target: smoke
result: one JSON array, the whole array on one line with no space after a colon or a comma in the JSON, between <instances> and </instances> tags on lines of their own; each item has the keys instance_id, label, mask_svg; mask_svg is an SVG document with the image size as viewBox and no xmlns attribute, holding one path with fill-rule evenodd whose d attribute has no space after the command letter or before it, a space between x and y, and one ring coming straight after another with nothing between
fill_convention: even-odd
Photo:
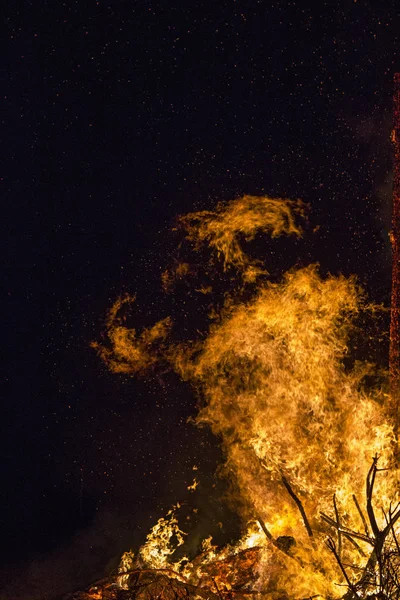
<instances>
[{"instance_id":1,"label":"smoke","mask_svg":"<svg viewBox=\"0 0 400 600\"><path fill-rule=\"evenodd\" d=\"M0 600L53 600L77 589L85 587L94 581L109 575L118 565L120 556L131 544L140 543L131 527L132 516L118 516L108 511L103 511L98 514L94 522L88 529L76 533L69 544L49 555L33 561L13 574L12 579L0 591ZM134 516L139 520L139 515Z\"/></svg>"}]
</instances>

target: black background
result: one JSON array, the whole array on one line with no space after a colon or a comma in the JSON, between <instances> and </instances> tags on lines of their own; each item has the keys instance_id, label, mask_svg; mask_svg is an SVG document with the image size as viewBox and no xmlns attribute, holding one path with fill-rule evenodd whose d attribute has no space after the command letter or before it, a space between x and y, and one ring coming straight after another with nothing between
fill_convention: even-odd
<instances>
[{"instance_id":1,"label":"black background","mask_svg":"<svg viewBox=\"0 0 400 600\"><path fill-rule=\"evenodd\" d=\"M170 373L144 382L109 374L89 345L100 337L106 312L119 293L137 293L136 326L140 329L175 311L183 298L162 299L159 278L173 256L174 241L168 231L180 213L213 208L219 200L229 200L245 193L302 199L310 205L310 234L300 248L276 252L276 271L296 262L320 261L322 272L356 273L374 301L389 303L390 269L391 118L393 73L398 69L399 17L395 1L275 2L89 2L8 2L6 21L8 25L5 86L2 238L4 242L3 330L2 509L2 580L5 598L32 598L32 588L54 597L110 572L122 551L141 542L150 526L175 502L185 498L197 464L202 482L196 501L212 530L222 513L214 472L221 455L212 435L186 422L196 412L196 400L188 388ZM191 311L182 311L190 324Z\"/></svg>"}]
</instances>

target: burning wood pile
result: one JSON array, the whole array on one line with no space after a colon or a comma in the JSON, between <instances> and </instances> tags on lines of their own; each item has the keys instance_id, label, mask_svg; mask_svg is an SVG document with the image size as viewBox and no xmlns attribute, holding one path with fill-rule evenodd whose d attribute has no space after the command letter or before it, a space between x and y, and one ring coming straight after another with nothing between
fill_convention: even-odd
<instances>
[{"instance_id":1,"label":"burning wood pile","mask_svg":"<svg viewBox=\"0 0 400 600\"><path fill-rule=\"evenodd\" d=\"M195 267L179 259L162 277L164 291L171 293L177 281L191 294L199 293L207 304L211 320L200 340L179 339L168 316L140 333L130 326L126 310L135 301L130 296L118 300L109 312L104 342L93 344L101 357L115 373L151 374L159 363L172 369L193 385L202 401L196 423L208 425L222 443L225 459L225 473L234 487L242 521L249 525L236 545L219 550L206 541L199 558L174 560L175 547L183 544L185 534L179 527L175 509L157 523L136 556L126 552L116 576L68 599L79 600L98 598L161 600L185 598L295 600L317 597L325 600L374 598L400 600L399 493L396 428L388 408L388 378L369 363L355 360L348 346L353 319L374 315L381 308L367 303L354 277L319 275L318 265L292 269L278 281L270 281L263 264L244 253L243 245L260 233L301 237L303 233L296 220L305 216L303 203L263 197L245 196L215 209L181 217L178 224L190 253L200 256ZM221 281L210 276L219 265L228 282L237 282L217 300ZM202 267L205 272L205 284L198 283Z\"/></svg>"},{"instance_id":2,"label":"burning wood pile","mask_svg":"<svg viewBox=\"0 0 400 600\"><path fill-rule=\"evenodd\" d=\"M202 578L196 583L192 583L180 574L170 569L150 569L133 567L125 573L98 582L91 586L86 591L68 595L64 600L150 600L154 599L167 600L192 599L217 600L234 598L238 600L246 600L250 597L254 597L254 593L251 589L254 575L254 569L259 553L258 547L242 551L230 558L210 563L207 568L204 568Z\"/></svg>"},{"instance_id":3,"label":"burning wood pile","mask_svg":"<svg viewBox=\"0 0 400 600\"><path fill-rule=\"evenodd\" d=\"M147 542L140 550L137 559L131 551L124 554L116 574L92 585L85 591L69 594L63 600L246 600L253 598L275 600L292 600L294 596L280 588L281 570L285 568L288 559L296 564L297 576L301 579L303 571L309 572L313 567L324 578L327 573L327 558L319 561L312 557L313 564L306 564L304 556L296 552L296 540L288 535L274 539L262 520L252 523L248 535L235 547L228 547L218 551L207 541L208 548L191 562L187 559L182 559L177 563L173 562L174 549L170 545L170 538L164 548L164 556L170 557L157 568L148 566L154 563L155 540L154 533L160 535L160 524L171 538L179 530L174 512L170 511L170 520L161 519L149 535ZM376 476L380 472L376 456L367 476L366 489L366 511L365 515L355 495L353 499L359 515L360 528L353 529L345 525L338 511L335 498L333 498L333 516L321 514L321 521L327 524L332 533L325 535L325 547L331 552L332 566L335 562L345 583L338 585L339 594L333 597L348 600L364 599L395 600L400 599L400 530L397 524L400 517L400 503L384 512L384 525L379 527L373 504L373 493ZM298 507L310 538L315 536L299 499L290 488L290 494ZM356 549L361 559L355 564L348 564L347 545ZM302 599L320 598L328 600L334 596L316 593ZM166 544L165 531L162 531L161 546ZM266 543L261 543L260 532L265 534ZM260 567L263 563L265 571L261 576ZM243 546L255 543L260 544L250 547Z\"/></svg>"}]
</instances>

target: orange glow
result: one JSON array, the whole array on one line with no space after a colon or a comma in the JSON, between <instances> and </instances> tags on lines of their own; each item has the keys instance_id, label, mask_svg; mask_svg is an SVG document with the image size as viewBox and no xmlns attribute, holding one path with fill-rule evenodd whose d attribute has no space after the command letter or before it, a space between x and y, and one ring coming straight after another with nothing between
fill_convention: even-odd
<instances>
[{"instance_id":1,"label":"orange glow","mask_svg":"<svg viewBox=\"0 0 400 600\"><path fill-rule=\"evenodd\" d=\"M390 359L392 410L396 423L397 433L399 433L400 419L400 73L396 73L394 80L394 101L393 124L392 140L394 145L394 166L393 189L392 230L390 235L392 250L392 281L391 304L390 349Z\"/></svg>"},{"instance_id":2,"label":"orange glow","mask_svg":"<svg viewBox=\"0 0 400 600\"><path fill-rule=\"evenodd\" d=\"M170 568L193 585L222 585L226 591L233 586L235 578L250 570L253 591L262 591L265 597L273 599L276 592L289 594L288 598L304 598L315 595L330 599L343 597L343 576L326 544L327 536L333 533L320 514L325 513L335 520L333 501L346 526L363 531L353 494L362 505L365 497L365 481L373 456L378 455L381 466L393 466L393 424L387 422L384 404L386 396L380 388L368 389L364 381L372 368L364 363L344 367L353 318L368 308L355 279L336 276L320 277L317 264L287 272L279 283L260 283L250 299L243 303L230 297L218 318L213 321L203 342L179 344L167 343L172 320L165 319L138 335L134 330L126 328L119 315L123 304L132 302L131 298L118 301L111 309L107 322L108 345L94 345L113 372L143 373L160 359L167 362L202 395L204 403L197 417L197 424L207 424L222 441L225 457L225 473L235 484L237 505L248 528L235 546L218 550L208 541L201 556L192 562L186 559L174 563L172 537L181 545L185 539L173 510L156 524L138 555L148 568ZM265 267L244 253L240 240L250 240L260 231L273 235L302 235L296 217L303 217L305 206L300 202L245 196L230 203L218 206L216 212L204 211L181 217L180 224L195 247L207 244L222 261L224 269L234 268L243 284L254 282ZM356 580L367 562L368 544L361 540L358 548L344 540L342 555L350 577ZM398 499L397 473L393 469L379 473L375 483L375 493L384 508ZM304 507L308 526L299 512L299 503ZM378 513L379 526L384 526L385 518ZM178 273L182 278L190 269L186 267Z\"/></svg>"},{"instance_id":3,"label":"orange glow","mask_svg":"<svg viewBox=\"0 0 400 600\"><path fill-rule=\"evenodd\" d=\"M240 271L244 280L250 282L255 281L259 275L265 273L264 266L258 261L252 260L246 255L241 246L241 240L250 241L258 234L267 232L272 238L285 234L299 237L303 234L301 227L296 224L295 215L304 216L306 206L300 201L293 201L246 195L229 203L220 203L214 211L204 211L193 213L180 217L179 226L186 232L186 236L198 249L206 243L223 262L224 269L233 266Z\"/></svg>"},{"instance_id":4,"label":"orange glow","mask_svg":"<svg viewBox=\"0 0 400 600\"><path fill-rule=\"evenodd\" d=\"M166 338L172 323L169 318L157 322L153 327L144 329L139 336L134 329L126 327L120 313L122 307L131 305L135 302L135 298L128 295L123 298L118 298L111 308L106 321L106 328L109 342L106 346L93 341L91 345L97 352L113 373L121 373L140 374L144 372L157 362L159 354L155 351L155 346L159 347Z\"/></svg>"}]
</instances>

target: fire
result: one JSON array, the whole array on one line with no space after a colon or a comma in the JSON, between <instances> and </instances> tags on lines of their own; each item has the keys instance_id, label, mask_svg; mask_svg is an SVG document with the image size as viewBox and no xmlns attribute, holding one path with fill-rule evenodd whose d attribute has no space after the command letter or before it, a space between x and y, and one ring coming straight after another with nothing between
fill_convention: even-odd
<instances>
[{"instance_id":1,"label":"fire","mask_svg":"<svg viewBox=\"0 0 400 600\"><path fill-rule=\"evenodd\" d=\"M186 535L179 527L175 512L179 505L176 506L167 513L166 518L160 518L147 537L145 544L140 548L140 557L147 566L152 568L159 569L168 568L169 564L169 558L175 551L177 547L181 546L184 542L184 536ZM170 543L173 537L176 539L175 544Z\"/></svg>"},{"instance_id":2,"label":"fire","mask_svg":"<svg viewBox=\"0 0 400 600\"><path fill-rule=\"evenodd\" d=\"M274 238L283 234L301 237L302 229L295 223L295 214L304 216L305 206L301 201L293 201L246 195L228 204L220 203L214 211L202 211L182 216L179 220L179 226L185 230L187 239L193 242L196 248L206 243L222 260L224 269L234 266L240 271L245 281L254 281L257 277L265 272L263 266L257 261L250 259L241 248L240 239L248 241L252 240L258 232L267 232Z\"/></svg>"},{"instance_id":3,"label":"fire","mask_svg":"<svg viewBox=\"0 0 400 600\"><path fill-rule=\"evenodd\" d=\"M171 326L171 320L167 318L158 322L152 327L144 330L138 337L135 330L124 325L124 318L120 316L120 312L123 307L132 305L136 298L128 295L123 298L118 298L109 312L106 323L111 349L96 342L91 344L111 370L116 373L143 373L158 361L158 354L152 351L155 345L159 346L166 337Z\"/></svg>"},{"instance_id":4,"label":"fire","mask_svg":"<svg viewBox=\"0 0 400 600\"><path fill-rule=\"evenodd\" d=\"M203 211L181 217L178 224L195 250L206 243L212 251L211 262L238 277L241 292L251 283L251 294L227 297L221 313L213 320L203 341L172 343L167 340L173 323L168 317L138 334L126 326L120 314L122 306L134 302L131 297L116 301L107 319L107 344L95 344L98 353L114 372L141 374L163 360L194 386L204 401L196 419L198 424L207 424L222 441L225 455L225 473L235 484L237 503L248 529L236 546L219 550L206 543L202 556L192 562L185 558L174 564L172 538L179 546L185 541L174 510L156 524L138 555L147 568L171 570L191 584L203 586L211 581L219 594L234 587L236 575L231 570L250 568L252 590L268 597L302 598L318 595L324 598L342 598L343 586L358 580L366 565L373 570L368 561L372 534L356 537L364 526L362 508L365 495L365 481L373 456L379 456L379 465L393 468L394 427L387 419L384 393L380 388L370 389L364 384L372 366L356 363L349 367L349 337L354 317L369 308L355 277L332 276L320 277L317 264L288 271L279 283L267 281L265 267L245 254L243 243L266 231L273 237L281 235L303 235L296 219L304 217L305 207L303 203L262 197L245 196L230 203L219 205L215 212ZM394 468L374 472L373 493L384 509L398 499L397 475ZM170 289L172 280L190 273L190 265L186 263L163 276L164 288ZM375 541L387 525L388 515L376 513ZM338 561L333 560L337 546L330 536L338 535ZM370 498L367 515L374 509Z\"/></svg>"},{"instance_id":5,"label":"fire","mask_svg":"<svg viewBox=\"0 0 400 600\"><path fill-rule=\"evenodd\" d=\"M193 483L186 488L190 491L195 491L197 489L199 482L196 478L194 478Z\"/></svg>"}]
</instances>

